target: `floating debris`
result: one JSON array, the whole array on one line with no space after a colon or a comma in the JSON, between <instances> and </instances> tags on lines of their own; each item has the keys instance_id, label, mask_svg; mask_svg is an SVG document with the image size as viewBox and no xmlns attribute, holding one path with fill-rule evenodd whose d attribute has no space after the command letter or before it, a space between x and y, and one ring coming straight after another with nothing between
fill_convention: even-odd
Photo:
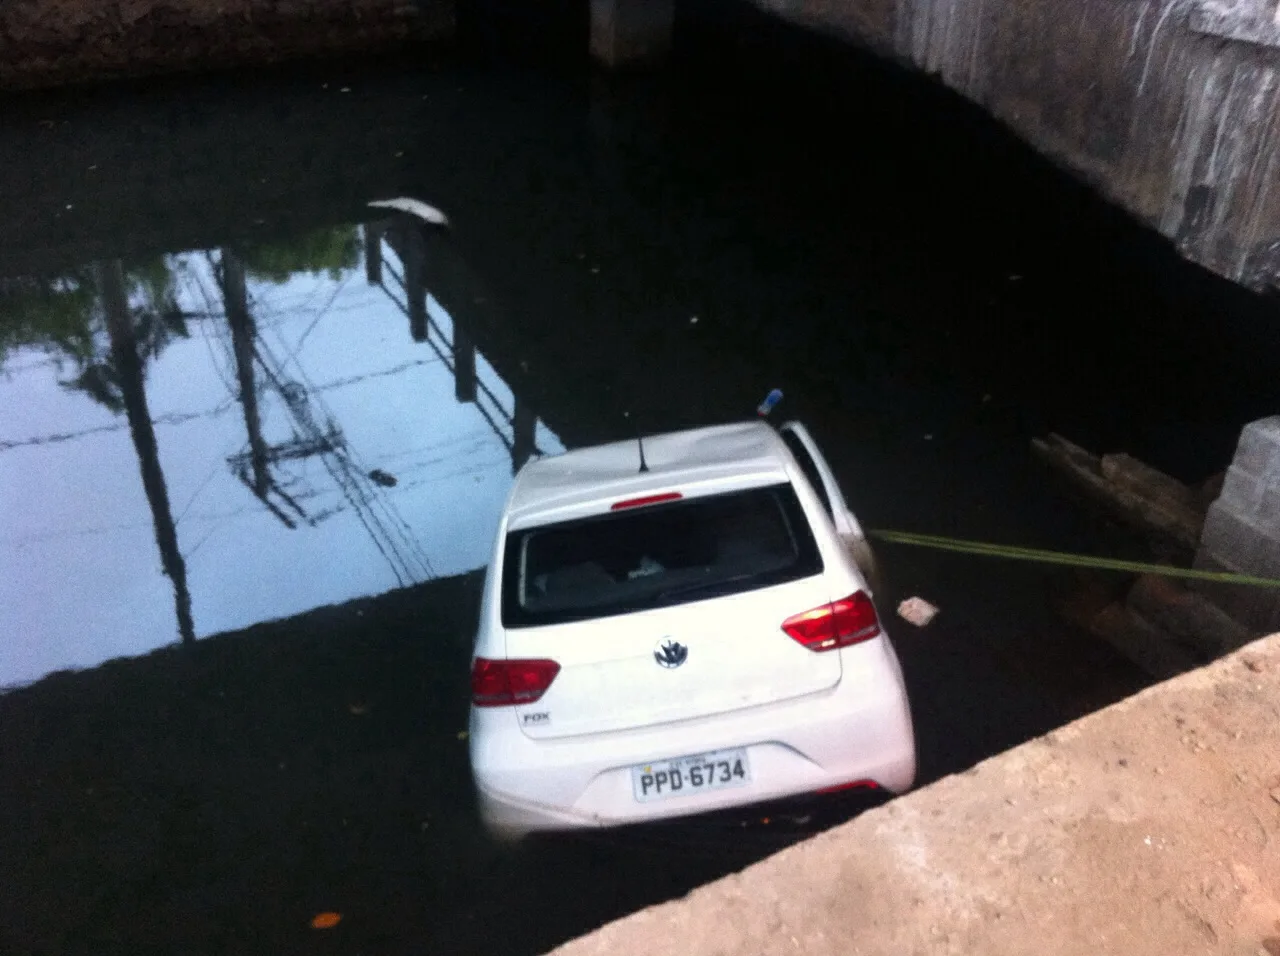
<instances>
[{"instance_id":1,"label":"floating debris","mask_svg":"<svg viewBox=\"0 0 1280 956\"><path fill-rule=\"evenodd\" d=\"M393 199L374 201L367 204L372 207L391 209L406 213L417 217L430 224L448 227L449 221L445 214L439 209L419 200L408 197L399 197Z\"/></svg>"},{"instance_id":2,"label":"floating debris","mask_svg":"<svg viewBox=\"0 0 1280 956\"><path fill-rule=\"evenodd\" d=\"M898 608L898 613L901 618L918 627L926 627L939 612L938 608L919 597L913 597L903 601Z\"/></svg>"}]
</instances>

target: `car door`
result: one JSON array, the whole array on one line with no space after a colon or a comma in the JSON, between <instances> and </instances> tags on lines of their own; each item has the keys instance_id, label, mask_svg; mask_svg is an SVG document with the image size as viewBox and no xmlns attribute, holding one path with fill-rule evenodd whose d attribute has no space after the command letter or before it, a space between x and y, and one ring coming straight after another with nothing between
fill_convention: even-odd
<instances>
[{"instance_id":1,"label":"car door","mask_svg":"<svg viewBox=\"0 0 1280 956\"><path fill-rule=\"evenodd\" d=\"M791 421L782 425L779 430L783 440L819 497L838 534L861 571L873 593L879 590L879 576L874 557L860 524L848 506L832 470L809 432L801 422Z\"/></svg>"}]
</instances>

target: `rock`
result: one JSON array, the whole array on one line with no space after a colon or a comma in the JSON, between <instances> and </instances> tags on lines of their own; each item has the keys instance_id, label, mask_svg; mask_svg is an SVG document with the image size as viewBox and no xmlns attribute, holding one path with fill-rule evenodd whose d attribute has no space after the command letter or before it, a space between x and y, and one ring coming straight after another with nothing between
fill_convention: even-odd
<instances>
[{"instance_id":1,"label":"rock","mask_svg":"<svg viewBox=\"0 0 1280 956\"><path fill-rule=\"evenodd\" d=\"M1166 632L1183 645L1211 657L1215 657L1241 647L1259 635L1240 624L1202 595L1170 579L1154 575L1142 575L1129 592L1126 603L1131 610Z\"/></svg>"},{"instance_id":2,"label":"rock","mask_svg":"<svg viewBox=\"0 0 1280 956\"><path fill-rule=\"evenodd\" d=\"M1105 640L1154 678L1164 680L1199 666L1203 658L1182 645L1161 629L1137 615L1123 605L1116 603L1107 606L1088 623L1089 630L1096 636Z\"/></svg>"}]
</instances>

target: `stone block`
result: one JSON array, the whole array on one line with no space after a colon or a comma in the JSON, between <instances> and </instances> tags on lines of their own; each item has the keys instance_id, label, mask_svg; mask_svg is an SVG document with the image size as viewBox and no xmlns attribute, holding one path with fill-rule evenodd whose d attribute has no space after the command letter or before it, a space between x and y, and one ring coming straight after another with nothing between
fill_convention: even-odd
<instances>
[{"instance_id":1,"label":"stone block","mask_svg":"<svg viewBox=\"0 0 1280 956\"><path fill-rule=\"evenodd\" d=\"M1194 588L1240 623L1256 633L1267 634L1280 631L1280 590L1251 586L1199 581L1194 583ZM1196 558L1195 567L1200 570L1215 572L1252 573L1222 560L1211 556L1202 551Z\"/></svg>"},{"instance_id":2,"label":"stone block","mask_svg":"<svg viewBox=\"0 0 1280 956\"><path fill-rule=\"evenodd\" d=\"M1203 526L1200 551L1233 566L1242 573L1280 578L1280 522L1274 519L1270 522L1242 515L1220 499L1210 509Z\"/></svg>"},{"instance_id":3,"label":"stone block","mask_svg":"<svg viewBox=\"0 0 1280 956\"><path fill-rule=\"evenodd\" d=\"M1243 429L1232 464L1232 469L1262 481L1280 494L1280 416L1273 416L1250 423ZM1278 509L1277 519L1280 519L1280 509Z\"/></svg>"},{"instance_id":4,"label":"stone block","mask_svg":"<svg viewBox=\"0 0 1280 956\"><path fill-rule=\"evenodd\" d=\"M1120 604L1111 604L1096 615L1090 623L1090 631L1107 642L1156 680L1165 680L1203 664L1205 658L1180 644L1164 631Z\"/></svg>"},{"instance_id":5,"label":"stone block","mask_svg":"<svg viewBox=\"0 0 1280 956\"><path fill-rule=\"evenodd\" d=\"M1126 606L1136 615L1166 632L1179 643L1197 652L1212 658L1237 649L1261 635L1244 626L1202 595L1169 578L1151 575L1142 575L1127 594Z\"/></svg>"},{"instance_id":6,"label":"stone block","mask_svg":"<svg viewBox=\"0 0 1280 956\"><path fill-rule=\"evenodd\" d=\"M1253 519L1263 518L1269 511L1280 509L1280 490L1274 484L1270 484L1264 479L1238 468L1232 467L1227 471L1217 503L1221 506L1242 517Z\"/></svg>"},{"instance_id":7,"label":"stone block","mask_svg":"<svg viewBox=\"0 0 1280 956\"><path fill-rule=\"evenodd\" d=\"M1222 493L1209 509L1202 531L1195 567L1205 570L1232 572L1280 579L1280 415L1250 423L1243 429L1234 458L1224 481ZM1244 625L1264 633L1280 629L1280 589L1201 582L1194 586Z\"/></svg>"}]
</instances>

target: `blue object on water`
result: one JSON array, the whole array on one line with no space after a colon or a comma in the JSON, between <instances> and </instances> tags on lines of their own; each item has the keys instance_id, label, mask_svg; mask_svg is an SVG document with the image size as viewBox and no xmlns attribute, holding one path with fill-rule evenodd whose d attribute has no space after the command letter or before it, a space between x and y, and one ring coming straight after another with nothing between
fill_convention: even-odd
<instances>
[{"instance_id":1,"label":"blue object on water","mask_svg":"<svg viewBox=\"0 0 1280 956\"><path fill-rule=\"evenodd\" d=\"M779 404L783 397L783 392L776 388L770 391L762 403L758 406L757 411L758 415L762 417L766 416Z\"/></svg>"}]
</instances>

